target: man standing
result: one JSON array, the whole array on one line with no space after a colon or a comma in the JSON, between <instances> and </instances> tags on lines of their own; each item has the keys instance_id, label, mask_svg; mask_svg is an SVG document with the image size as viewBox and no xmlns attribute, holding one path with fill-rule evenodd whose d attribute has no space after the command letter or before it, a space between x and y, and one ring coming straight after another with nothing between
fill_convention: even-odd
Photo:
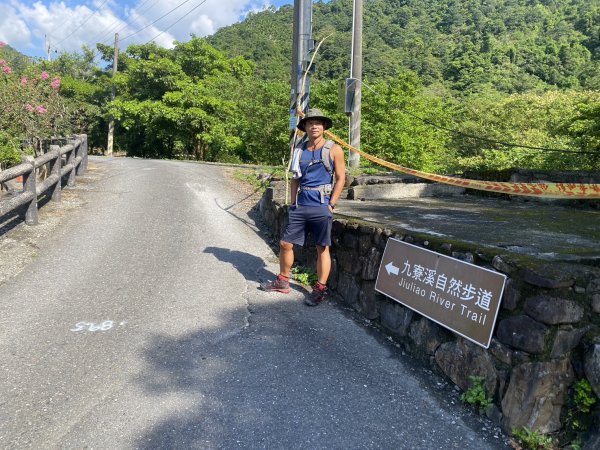
<instances>
[{"instance_id":1,"label":"man standing","mask_svg":"<svg viewBox=\"0 0 600 450\"><path fill-rule=\"evenodd\" d=\"M288 223L280 242L280 272L275 280L260 285L262 290L286 293L290 292L289 277L294 260L293 245L303 246L307 232L311 232L315 238L317 253L317 272L318 280L309 296L304 300L308 306L316 306L322 302L328 294L326 285L331 269L331 261L330 252L333 211L344 187L345 177L345 168L344 153L338 145L324 138L324 131L332 126L332 120L317 109L310 109L296 127L306 133L307 138L302 147L295 150L292 165L293 179L291 185L291 204L288 214Z\"/></svg>"}]
</instances>

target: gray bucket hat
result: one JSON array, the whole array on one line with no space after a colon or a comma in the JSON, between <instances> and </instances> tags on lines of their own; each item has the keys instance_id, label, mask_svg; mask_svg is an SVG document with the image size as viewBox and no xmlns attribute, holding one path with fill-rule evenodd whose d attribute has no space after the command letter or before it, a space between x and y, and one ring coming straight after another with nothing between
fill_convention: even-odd
<instances>
[{"instance_id":1,"label":"gray bucket hat","mask_svg":"<svg viewBox=\"0 0 600 450\"><path fill-rule=\"evenodd\" d=\"M326 130L332 127L332 120L324 115L320 109L309 109L309 110L302 119L298 122L297 128L305 133L305 124L307 120L314 119L320 120L323 122L325 131Z\"/></svg>"}]
</instances>

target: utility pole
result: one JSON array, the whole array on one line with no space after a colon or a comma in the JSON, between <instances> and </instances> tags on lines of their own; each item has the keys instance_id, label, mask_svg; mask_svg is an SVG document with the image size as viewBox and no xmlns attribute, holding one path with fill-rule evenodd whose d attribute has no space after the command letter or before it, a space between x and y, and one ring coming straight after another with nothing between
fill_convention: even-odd
<instances>
[{"instance_id":1,"label":"utility pole","mask_svg":"<svg viewBox=\"0 0 600 450\"><path fill-rule=\"evenodd\" d=\"M355 84L354 89L354 97L352 105L352 111L350 115L349 137L350 145L360 150L361 107L362 68L362 40L363 0L354 0L353 15L353 29L352 52L350 76ZM354 151L350 151L348 163L349 167L355 168L359 166L360 160L360 154Z\"/></svg>"},{"instance_id":2,"label":"utility pole","mask_svg":"<svg viewBox=\"0 0 600 450\"><path fill-rule=\"evenodd\" d=\"M296 112L296 104L298 92L299 56L298 57L299 49L299 20L300 0L294 0L293 33L291 75L291 86L290 109L290 117L289 126L291 133L295 128L297 123Z\"/></svg>"},{"instance_id":3,"label":"utility pole","mask_svg":"<svg viewBox=\"0 0 600 450\"><path fill-rule=\"evenodd\" d=\"M290 145L292 149L296 148L304 137L300 138L296 132L296 128L299 120L299 111L306 113L309 107L310 83L310 77L308 71L308 66L310 62L309 55L310 51L314 49L314 42L312 39L312 0L294 0L293 35L292 54L291 77L290 115L289 126L291 137ZM285 193L286 205L289 198L288 194L287 171L286 174L286 195ZM288 171L291 164L292 155L290 151L290 159L288 162Z\"/></svg>"},{"instance_id":4,"label":"utility pole","mask_svg":"<svg viewBox=\"0 0 600 450\"><path fill-rule=\"evenodd\" d=\"M51 61L51 49L50 40L48 36L49 35L45 35L45 49L47 53L47 61Z\"/></svg>"},{"instance_id":5,"label":"utility pole","mask_svg":"<svg viewBox=\"0 0 600 450\"><path fill-rule=\"evenodd\" d=\"M294 130L298 121L297 108L303 112L307 112L309 107L310 87L310 74L307 73L308 65L310 61L309 54L314 48L314 42L312 39L312 0L294 0L293 44L292 51L291 85L290 116L290 131Z\"/></svg>"},{"instance_id":6,"label":"utility pole","mask_svg":"<svg viewBox=\"0 0 600 450\"><path fill-rule=\"evenodd\" d=\"M119 49L119 34L115 32L114 56L113 60L112 77L113 78L112 85L112 89L111 100L114 101L116 97L116 89L114 81L115 76L117 72ZM111 115L109 119L108 136L107 148L106 152L106 156L112 156L113 152L114 123L114 117Z\"/></svg>"}]
</instances>

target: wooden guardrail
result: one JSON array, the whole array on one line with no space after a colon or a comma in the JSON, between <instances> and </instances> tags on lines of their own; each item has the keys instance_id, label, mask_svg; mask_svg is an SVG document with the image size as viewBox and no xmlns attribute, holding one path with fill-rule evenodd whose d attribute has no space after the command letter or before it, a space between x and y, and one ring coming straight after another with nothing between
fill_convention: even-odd
<instances>
[{"instance_id":1,"label":"wooden guardrail","mask_svg":"<svg viewBox=\"0 0 600 450\"><path fill-rule=\"evenodd\" d=\"M36 158L28 156L23 159L23 163L0 172L0 184L23 176L23 191L9 199L0 200L0 217L12 212L24 205L28 205L25 215L25 224L34 225L38 223L38 197L51 189L51 200L61 201L62 178L68 176L67 186L75 186L75 176L83 174L87 167L88 155L87 135L82 134L67 138L64 145L50 145L48 152ZM49 176L44 180L38 183L37 176L37 169L47 164L49 168Z\"/></svg>"}]
</instances>

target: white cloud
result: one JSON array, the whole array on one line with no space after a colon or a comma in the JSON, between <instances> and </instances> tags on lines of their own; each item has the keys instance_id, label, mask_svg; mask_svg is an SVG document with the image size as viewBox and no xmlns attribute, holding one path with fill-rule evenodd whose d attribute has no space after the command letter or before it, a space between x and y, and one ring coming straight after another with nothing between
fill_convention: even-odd
<instances>
[{"instance_id":1,"label":"white cloud","mask_svg":"<svg viewBox=\"0 0 600 450\"><path fill-rule=\"evenodd\" d=\"M208 35L212 34L216 31L216 27L214 21L206 15L201 15L193 20L190 27L190 32L200 36Z\"/></svg>"},{"instance_id":2,"label":"white cloud","mask_svg":"<svg viewBox=\"0 0 600 450\"><path fill-rule=\"evenodd\" d=\"M15 8L11 5L5 4L0 4L0 41L8 43L13 47L27 47L31 42L32 37L31 32L25 20L22 19Z\"/></svg>"},{"instance_id":3,"label":"white cloud","mask_svg":"<svg viewBox=\"0 0 600 450\"><path fill-rule=\"evenodd\" d=\"M272 3L270 0L198 0L153 0L68 0L64 1L50 0L39 0L34 3L21 0L9 0L0 5L0 39L20 51L32 56L45 56L44 45L45 35L49 36L51 49L58 51L79 51L84 44L94 48L97 42L112 45L115 32L119 32L123 47L133 44L143 44L155 38L157 44L168 47L172 46L173 40L188 41L191 34L202 36L210 35L222 27L239 21L250 11L260 10Z\"/></svg>"}]
</instances>

